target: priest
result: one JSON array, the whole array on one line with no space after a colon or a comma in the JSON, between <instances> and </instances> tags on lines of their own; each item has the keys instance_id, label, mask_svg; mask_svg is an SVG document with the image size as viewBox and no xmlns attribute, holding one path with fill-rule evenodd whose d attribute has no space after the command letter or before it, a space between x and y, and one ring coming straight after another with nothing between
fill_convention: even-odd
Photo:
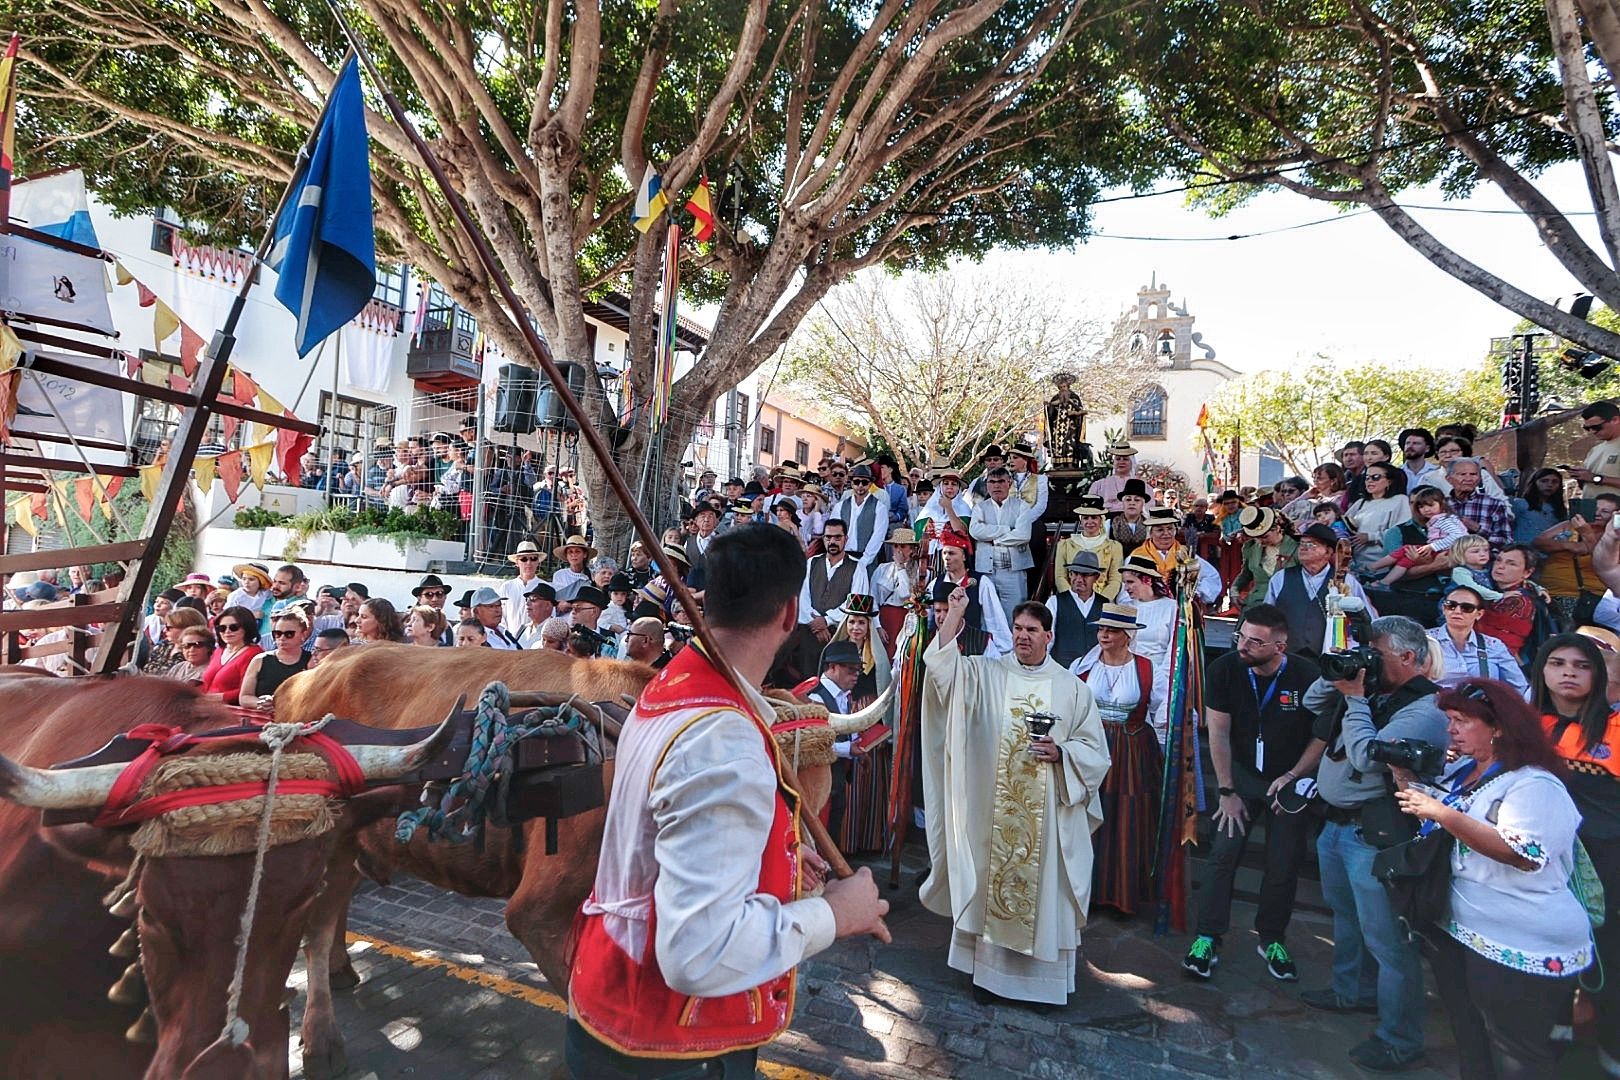
<instances>
[{"instance_id":1,"label":"priest","mask_svg":"<svg viewBox=\"0 0 1620 1080\"><path fill-rule=\"evenodd\" d=\"M948 965L972 976L976 997L994 996L1049 1005L1062 1005L1074 988L1076 952L1087 916L1093 867L1092 833L1102 821L1098 792L1110 763L1101 718L1089 689L1048 657L1053 637L1051 612L1036 602L1017 605L1012 616L1013 653L996 658L963 656L955 644L969 605L966 591L952 590L936 635L923 656L927 671L922 712L922 760L931 872L920 893L925 907L954 921Z\"/></svg>"}]
</instances>

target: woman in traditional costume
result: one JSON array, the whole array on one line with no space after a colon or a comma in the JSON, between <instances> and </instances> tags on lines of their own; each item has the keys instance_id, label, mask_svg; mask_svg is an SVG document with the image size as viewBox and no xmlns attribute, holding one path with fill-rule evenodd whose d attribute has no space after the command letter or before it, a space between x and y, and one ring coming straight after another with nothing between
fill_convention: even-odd
<instances>
[{"instance_id":1,"label":"woman in traditional costume","mask_svg":"<svg viewBox=\"0 0 1620 1080\"><path fill-rule=\"evenodd\" d=\"M888 782L890 755L887 739L865 750L857 749L872 733L856 732L844 746L849 747L850 779L840 833L836 840L844 853L882 852L887 842ZM843 618L832 640L851 642L861 653L861 670L850 696L850 712L857 712L867 707L889 686L892 677L891 662L880 635L874 632L877 607L874 596L853 593L840 608ZM882 721L892 731L892 708Z\"/></svg>"}]
</instances>

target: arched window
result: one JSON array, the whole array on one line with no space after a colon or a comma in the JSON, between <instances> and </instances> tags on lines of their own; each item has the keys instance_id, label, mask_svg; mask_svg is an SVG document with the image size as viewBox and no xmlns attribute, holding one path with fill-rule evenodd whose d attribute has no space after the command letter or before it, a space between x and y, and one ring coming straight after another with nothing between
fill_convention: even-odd
<instances>
[{"instance_id":1,"label":"arched window","mask_svg":"<svg viewBox=\"0 0 1620 1080\"><path fill-rule=\"evenodd\" d=\"M1151 385L1140 390L1133 399L1130 423L1130 437L1134 439L1166 439L1166 417L1167 395L1161 386Z\"/></svg>"}]
</instances>

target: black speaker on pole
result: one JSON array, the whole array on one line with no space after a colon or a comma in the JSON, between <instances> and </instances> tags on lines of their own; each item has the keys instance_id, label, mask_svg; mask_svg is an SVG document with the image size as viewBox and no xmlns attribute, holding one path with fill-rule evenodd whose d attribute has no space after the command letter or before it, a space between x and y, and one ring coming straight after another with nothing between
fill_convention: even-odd
<instances>
[{"instance_id":1,"label":"black speaker on pole","mask_svg":"<svg viewBox=\"0 0 1620 1080\"><path fill-rule=\"evenodd\" d=\"M535 408L540 382L540 373L532 368L517 364L507 364L500 367L493 428L500 433L529 434L535 429Z\"/></svg>"},{"instance_id":2,"label":"black speaker on pole","mask_svg":"<svg viewBox=\"0 0 1620 1080\"><path fill-rule=\"evenodd\" d=\"M561 399L555 392L549 381L541 377L536 403L535 414L538 427L555 428L571 433L578 431L577 424L564 408ZM584 400L586 383L586 371L583 365L573 362L561 362L558 366L570 390L577 400Z\"/></svg>"}]
</instances>

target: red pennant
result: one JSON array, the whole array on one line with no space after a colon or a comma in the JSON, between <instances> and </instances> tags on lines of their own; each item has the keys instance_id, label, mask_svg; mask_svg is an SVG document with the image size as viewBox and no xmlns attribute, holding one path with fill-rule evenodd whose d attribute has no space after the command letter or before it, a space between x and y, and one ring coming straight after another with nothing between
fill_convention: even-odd
<instances>
[{"instance_id":1,"label":"red pennant","mask_svg":"<svg viewBox=\"0 0 1620 1080\"><path fill-rule=\"evenodd\" d=\"M125 354L125 358L127 369L127 375L131 378L137 378L144 364L144 359L135 354Z\"/></svg>"},{"instance_id":2,"label":"red pennant","mask_svg":"<svg viewBox=\"0 0 1620 1080\"><path fill-rule=\"evenodd\" d=\"M136 283L138 291L138 302L140 307L144 308L153 306L157 299L155 293L146 286L137 280Z\"/></svg>"},{"instance_id":3,"label":"red pennant","mask_svg":"<svg viewBox=\"0 0 1620 1080\"><path fill-rule=\"evenodd\" d=\"M93 477L85 477L76 481L74 485L75 502L79 513L83 521L88 524L91 519L92 511L95 501L95 486Z\"/></svg>"},{"instance_id":4,"label":"red pennant","mask_svg":"<svg viewBox=\"0 0 1620 1080\"><path fill-rule=\"evenodd\" d=\"M47 493L35 493L30 496L30 508L33 516L44 521L47 517Z\"/></svg>"},{"instance_id":5,"label":"red pennant","mask_svg":"<svg viewBox=\"0 0 1620 1080\"><path fill-rule=\"evenodd\" d=\"M181 337L180 358L185 375L189 378L194 378L199 367L201 355L205 345L204 338L182 321L181 328Z\"/></svg>"},{"instance_id":6,"label":"red pennant","mask_svg":"<svg viewBox=\"0 0 1620 1080\"><path fill-rule=\"evenodd\" d=\"M171 389L181 392L189 393L191 389L191 382L184 374L170 372L168 379L168 383Z\"/></svg>"},{"instance_id":7,"label":"red pennant","mask_svg":"<svg viewBox=\"0 0 1620 1080\"><path fill-rule=\"evenodd\" d=\"M228 446L232 443L241 421L237 418L229 416L222 416L222 431L224 444Z\"/></svg>"},{"instance_id":8,"label":"red pennant","mask_svg":"<svg viewBox=\"0 0 1620 1080\"><path fill-rule=\"evenodd\" d=\"M229 501L233 503L237 500L240 490L243 469L241 451L233 451L219 456L217 460L217 473L223 484Z\"/></svg>"},{"instance_id":9,"label":"red pennant","mask_svg":"<svg viewBox=\"0 0 1620 1080\"><path fill-rule=\"evenodd\" d=\"M276 456L280 464L283 475L289 478L301 476L300 463L314 441L313 437L303 432L287 428L278 428L276 438ZM284 416L291 418L296 418L290 410L284 410Z\"/></svg>"},{"instance_id":10,"label":"red pennant","mask_svg":"<svg viewBox=\"0 0 1620 1080\"><path fill-rule=\"evenodd\" d=\"M124 483L125 478L121 476L116 476L109 479L104 483L105 497L109 502L117 495Z\"/></svg>"},{"instance_id":11,"label":"red pennant","mask_svg":"<svg viewBox=\"0 0 1620 1080\"><path fill-rule=\"evenodd\" d=\"M232 371L233 384L232 393L239 403L246 405L251 404L258 394L257 384L245 373L238 368L233 366Z\"/></svg>"}]
</instances>

